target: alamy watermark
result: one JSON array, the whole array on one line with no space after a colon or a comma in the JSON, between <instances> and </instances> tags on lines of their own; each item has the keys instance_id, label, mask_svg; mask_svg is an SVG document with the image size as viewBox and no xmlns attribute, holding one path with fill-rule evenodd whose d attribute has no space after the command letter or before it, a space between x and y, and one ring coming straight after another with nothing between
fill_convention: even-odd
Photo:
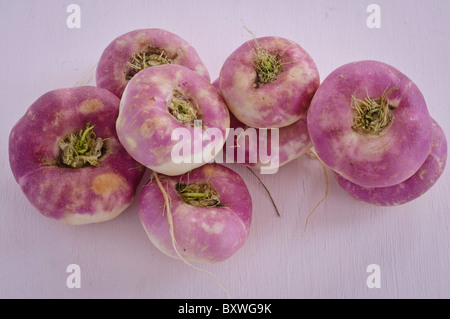
<instances>
[{"instance_id":1,"label":"alamy watermark","mask_svg":"<svg viewBox=\"0 0 450 319\"><path fill-rule=\"evenodd\" d=\"M381 288L381 269L379 265L377 264L371 264L367 266L366 271L366 272L371 274L367 277L366 282L367 287L371 289L376 288Z\"/></svg>"},{"instance_id":2,"label":"alamy watermark","mask_svg":"<svg viewBox=\"0 0 450 319\"><path fill-rule=\"evenodd\" d=\"M77 4L69 4L66 9L66 12L69 13L69 14L66 20L66 26L70 29L77 29L81 28L81 9L79 5Z\"/></svg>"},{"instance_id":3,"label":"alamy watermark","mask_svg":"<svg viewBox=\"0 0 450 319\"><path fill-rule=\"evenodd\" d=\"M77 264L71 264L67 266L66 271L66 272L71 274L66 278L66 284L69 289L77 288L81 288L81 269L79 265Z\"/></svg>"},{"instance_id":4,"label":"alamy watermark","mask_svg":"<svg viewBox=\"0 0 450 319\"><path fill-rule=\"evenodd\" d=\"M264 128L227 128L223 137L223 131L217 128L203 128L201 120L195 121L193 129L185 128L178 128L174 129L171 135L172 141L177 141L171 151L171 157L173 162L177 164L186 163L210 163L214 162L219 163L258 163L262 174L273 174L277 172L280 164L279 149L279 129L275 128L268 129Z\"/></svg>"},{"instance_id":5,"label":"alamy watermark","mask_svg":"<svg viewBox=\"0 0 450 319\"><path fill-rule=\"evenodd\" d=\"M371 4L367 6L366 11L366 12L371 14L367 17L366 23L367 27L371 29L378 28L376 29L381 28L381 9L379 5L377 4Z\"/></svg>"}]
</instances>

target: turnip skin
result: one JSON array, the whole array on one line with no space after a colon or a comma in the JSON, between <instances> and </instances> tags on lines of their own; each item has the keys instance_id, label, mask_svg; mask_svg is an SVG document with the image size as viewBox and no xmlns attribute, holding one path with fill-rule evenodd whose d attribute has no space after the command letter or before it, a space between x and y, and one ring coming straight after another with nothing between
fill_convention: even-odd
<instances>
[{"instance_id":1,"label":"turnip skin","mask_svg":"<svg viewBox=\"0 0 450 319\"><path fill-rule=\"evenodd\" d=\"M136 190L143 176L144 168L128 155L117 139L115 126L120 100L110 92L97 87L86 86L81 87L53 90L43 95L30 106L26 113L13 128L9 137L9 158L13 175L31 204L42 214L66 224L77 225L106 221L116 217L127 208L134 198ZM94 131L97 136L105 139L106 152L99 160L100 167L69 168L57 163L57 159L60 155L58 141L84 128L88 122L95 125Z\"/></svg>"},{"instance_id":2,"label":"turnip skin","mask_svg":"<svg viewBox=\"0 0 450 319\"><path fill-rule=\"evenodd\" d=\"M306 113L312 98L320 83L318 70L313 60L304 49L294 42L280 37L270 36L255 39L260 46L270 52L277 52L283 55L284 69L277 77L275 81L255 87L255 82L257 77L254 64L256 45L255 40L251 40L244 43L229 56L222 67L219 76L222 95L231 111L242 123L255 128L277 128L287 126L296 122Z\"/></svg>"},{"instance_id":3,"label":"turnip skin","mask_svg":"<svg viewBox=\"0 0 450 319\"><path fill-rule=\"evenodd\" d=\"M274 154L271 152L278 152L279 156L279 162L278 166L281 167L294 160L302 156L312 145L307 128L307 119L305 114L300 120L286 127L279 128L279 137L278 150L272 150L270 142L267 145L268 154ZM225 162L227 159L227 154L233 157L235 161L238 161L238 148L244 141L245 136L243 138L224 146L223 150ZM250 153L251 151L249 145L245 145L245 160L242 164L252 168L259 169L269 164L262 163L258 157L255 163L251 158ZM239 128L246 129L250 127L241 122L230 112L230 128L234 129ZM220 94L219 79L216 79L212 84ZM257 141L256 150L259 150L259 132L257 128L256 132L257 136ZM269 128L267 135L267 139L270 141L271 133ZM228 138L232 138L230 134Z\"/></svg>"},{"instance_id":4,"label":"turnip skin","mask_svg":"<svg viewBox=\"0 0 450 319\"><path fill-rule=\"evenodd\" d=\"M405 181L393 186L381 188L368 188L357 185L345 179L338 174L334 174L340 186L350 195L356 199L361 201L380 206L395 206L405 204L418 198L426 192L435 184L442 174L446 166L447 152L447 140L444 132L437 122L433 120L433 143L430 153L424 163L415 174Z\"/></svg>"},{"instance_id":5,"label":"turnip skin","mask_svg":"<svg viewBox=\"0 0 450 319\"><path fill-rule=\"evenodd\" d=\"M308 112L308 129L315 149L318 155L325 164L340 175L356 184L367 187L385 187L397 184L411 177L420 167L424 162L430 151L432 140L432 122L423 96L418 88L409 78L393 67L384 63L376 61L358 61L341 66L330 74L323 82L315 94ZM366 136L352 129L353 124L354 112L351 106L353 94L359 99L363 99L367 97L379 97L389 88L399 88L388 96L391 104L396 106L392 123L379 136Z\"/></svg>"},{"instance_id":6,"label":"turnip skin","mask_svg":"<svg viewBox=\"0 0 450 319\"><path fill-rule=\"evenodd\" d=\"M248 237L252 218L252 199L245 183L239 175L230 169L220 164L207 164L190 172L186 175L173 177L159 175L163 186L169 196L172 215L174 232L178 250L182 257L189 262L208 263L222 262L230 257L243 246ZM165 204L161 191L153 180L143 187L140 197L139 208L139 217L152 243L165 254L174 258L178 257L173 247L169 226L164 210ZM181 181L188 183L196 183L209 182L217 191L221 198L222 207L194 207L184 202L174 187Z\"/></svg>"},{"instance_id":7,"label":"turnip skin","mask_svg":"<svg viewBox=\"0 0 450 319\"><path fill-rule=\"evenodd\" d=\"M209 73L195 49L187 42L177 35L162 29L153 28L151 29L138 29L121 35L112 41L104 50L98 64L96 74L96 80L97 86L104 88L115 94L120 98L129 80L125 77L130 68L129 63L133 55L147 49L149 47L159 50L164 50L164 54L171 58L171 63L175 64L182 65L200 74L208 80L210 80Z\"/></svg>"},{"instance_id":8,"label":"turnip skin","mask_svg":"<svg viewBox=\"0 0 450 319\"><path fill-rule=\"evenodd\" d=\"M186 95L197 103L201 114L201 121L205 128L214 128L220 130L224 144L226 137L226 130L230 124L229 112L223 100L214 88L205 78L182 66L176 65L162 65L152 67L139 72L129 83L122 97L120 112L116 125L119 138L122 144L131 156L145 166L161 174L175 176L183 174L208 162L214 158L204 158L202 162L197 162L194 158L194 149L187 163L176 163L172 158L172 150L179 141L172 139L172 132L178 128L190 130L192 150L195 143L194 139L195 131L191 123L181 123L169 113L167 105L176 90L183 91ZM203 140L202 147L206 147L211 141Z\"/></svg>"}]
</instances>

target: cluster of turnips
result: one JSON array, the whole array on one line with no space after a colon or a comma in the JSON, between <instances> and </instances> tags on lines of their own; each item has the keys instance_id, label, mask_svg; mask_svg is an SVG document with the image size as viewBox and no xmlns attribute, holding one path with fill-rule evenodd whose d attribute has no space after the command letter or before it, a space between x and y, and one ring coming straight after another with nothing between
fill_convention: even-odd
<instances>
[{"instance_id":1,"label":"cluster of turnips","mask_svg":"<svg viewBox=\"0 0 450 319\"><path fill-rule=\"evenodd\" d=\"M335 173L338 182L350 195L359 200L381 206L393 206L403 204L421 196L434 185L441 175L445 167L447 154L447 142L443 130L430 115L425 100L418 87L405 75L390 65L377 61L359 61L339 67L324 80L312 100L308 114L308 130L315 150L324 163Z\"/></svg>"},{"instance_id":2,"label":"cluster of turnips","mask_svg":"<svg viewBox=\"0 0 450 319\"><path fill-rule=\"evenodd\" d=\"M151 242L166 255L192 262L208 263L225 261L242 247L249 235L252 216L252 199L244 180L230 168L214 161L221 154L247 166L260 169L267 165L259 152L261 143L266 144L271 154L277 154L277 165L281 167L313 149L321 161L335 173L338 184L356 199L378 205L399 205L418 198L434 185L444 170L447 153L447 143L444 132L430 115L420 90L409 78L393 67L378 61L359 61L337 68L321 84L316 63L303 48L293 41L276 36L254 37L237 48L224 62L218 78L212 83L207 69L196 50L180 36L161 29L141 29L129 32L114 39L104 50L96 68L96 85L54 89L37 99L12 129L9 139L9 159L14 178L31 204L43 215L69 225L80 225L110 220L123 213L136 197L146 169L152 173L140 191L138 216ZM248 148L246 136L228 135L229 129L256 130L256 144ZM204 133L212 129L221 139L215 139L215 148L204 151L209 145ZM175 130L184 130L194 142L173 138ZM186 151L174 159L174 149L181 144ZM263 135L261 129L277 129Z\"/></svg>"}]
</instances>

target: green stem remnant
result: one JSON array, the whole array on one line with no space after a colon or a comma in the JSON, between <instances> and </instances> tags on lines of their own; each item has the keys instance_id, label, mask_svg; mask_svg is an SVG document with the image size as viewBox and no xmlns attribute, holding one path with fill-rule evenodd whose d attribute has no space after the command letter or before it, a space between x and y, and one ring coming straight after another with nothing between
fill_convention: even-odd
<instances>
[{"instance_id":1,"label":"green stem remnant","mask_svg":"<svg viewBox=\"0 0 450 319\"><path fill-rule=\"evenodd\" d=\"M221 203L219 194L213 186L209 183L203 183L199 184L193 183L188 184L180 182L176 184L176 192L180 195L184 202L192 206L197 207L224 207Z\"/></svg>"},{"instance_id":2,"label":"green stem remnant","mask_svg":"<svg viewBox=\"0 0 450 319\"><path fill-rule=\"evenodd\" d=\"M169 102L167 106L170 114L174 117L181 123L194 123L194 121L201 119L201 115L198 106L192 101L184 96L184 94L180 92L174 92L173 98Z\"/></svg>"},{"instance_id":3,"label":"green stem remnant","mask_svg":"<svg viewBox=\"0 0 450 319\"><path fill-rule=\"evenodd\" d=\"M254 60L252 62L256 72L256 81L255 85L257 89L261 84L265 84L270 83L276 80L277 76L284 70L284 65L288 63L283 61L282 55L276 50L271 52L261 46L253 33L245 27L244 27L253 37L254 43L255 41L255 46L252 50L255 56Z\"/></svg>"},{"instance_id":4,"label":"green stem remnant","mask_svg":"<svg viewBox=\"0 0 450 319\"><path fill-rule=\"evenodd\" d=\"M364 135L379 135L393 120L393 111L395 107L391 105L388 96L394 91L398 90L398 86L385 90L380 98L370 98L368 95L364 100L358 99L354 96L352 96L352 107L355 111L353 130Z\"/></svg>"},{"instance_id":5,"label":"green stem remnant","mask_svg":"<svg viewBox=\"0 0 450 319\"><path fill-rule=\"evenodd\" d=\"M126 74L126 79L129 80L140 71L152 66L168 64L172 63L171 59L164 54L164 50L160 53L142 52L133 54L130 61L126 64L132 69Z\"/></svg>"},{"instance_id":6,"label":"green stem remnant","mask_svg":"<svg viewBox=\"0 0 450 319\"><path fill-rule=\"evenodd\" d=\"M87 122L85 130L80 130L77 134L72 134L68 137L59 141L59 146L61 150L61 160L64 165L74 168L81 168L90 165L98 167L100 165L98 160L102 155L103 144L104 140L96 136L93 130L95 126Z\"/></svg>"},{"instance_id":7,"label":"green stem remnant","mask_svg":"<svg viewBox=\"0 0 450 319\"><path fill-rule=\"evenodd\" d=\"M278 54L273 55L266 50L258 46L256 54L256 57L253 62L257 75L257 88L261 84L266 84L275 81L278 75L282 72L284 64L281 58Z\"/></svg>"}]
</instances>

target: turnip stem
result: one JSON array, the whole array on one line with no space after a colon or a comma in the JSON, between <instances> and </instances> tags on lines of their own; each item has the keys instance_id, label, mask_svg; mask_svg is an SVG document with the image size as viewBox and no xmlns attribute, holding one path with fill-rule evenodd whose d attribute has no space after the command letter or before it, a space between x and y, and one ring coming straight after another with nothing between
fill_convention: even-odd
<instances>
[{"instance_id":1,"label":"turnip stem","mask_svg":"<svg viewBox=\"0 0 450 319\"><path fill-rule=\"evenodd\" d=\"M393 111L394 107L391 106L388 97L394 91L398 90L398 87L393 87L389 89L389 85L380 98L370 98L368 95L364 100L360 99L357 99L355 95L352 96L352 107L355 111L353 130L365 135L379 134L393 121Z\"/></svg>"},{"instance_id":2,"label":"turnip stem","mask_svg":"<svg viewBox=\"0 0 450 319\"><path fill-rule=\"evenodd\" d=\"M137 73L149 67L160 65L168 64L172 63L171 59L165 55L163 50L160 54L156 53L148 52L134 53L131 58L131 62L126 62L131 69L131 70L127 76L128 81Z\"/></svg>"},{"instance_id":3,"label":"turnip stem","mask_svg":"<svg viewBox=\"0 0 450 319\"><path fill-rule=\"evenodd\" d=\"M199 184L191 183L186 184L186 183L179 182L176 186L176 190L183 200L187 204L197 207L220 207L224 206L220 202L220 197L218 193L214 187L209 183L203 183Z\"/></svg>"},{"instance_id":4,"label":"turnip stem","mask_svg":"<svg viewBox=\"0 0 450 319\"><path fill-rule=\"evenodd\" d=\"M90 165L98 167L100 164L98 160L102 155L102 150L105 139L97 138L93 130L95 126L87 122L85 130L81 130L76 134L72 134L68 137L59 141L59 146L61 150L61 160L64 165L74 168L81 168Z\"/></svg>"},{"instance_id":5,"label":"turnip stem","mask_svg":"<svg viewBox=\"0 0 450 319\"><path fill-rule=\"evenodd\" d=\"M283 71L285 63L286 64L283 60L282 55L277 52L271 52L260 45L256 37L248 28L244 26L247 32L251 34L255 43L255 49L252 49L255 55L255 58L252 62L256 72L257 76L255 85L257 89L261 84L266 84L275 81L278 75Z\"/></svg>"}]
</instances>

